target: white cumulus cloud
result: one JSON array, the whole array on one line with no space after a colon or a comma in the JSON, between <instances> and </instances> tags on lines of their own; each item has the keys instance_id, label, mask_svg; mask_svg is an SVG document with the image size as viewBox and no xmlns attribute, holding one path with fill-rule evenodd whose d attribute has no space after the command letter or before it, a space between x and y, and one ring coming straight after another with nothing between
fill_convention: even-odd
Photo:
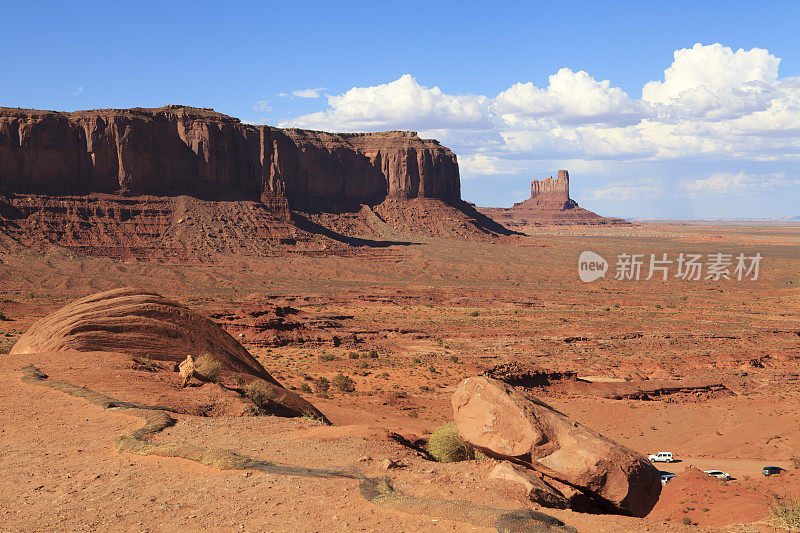
<instances>
[{"instance_id":1,"label":"white cumulus cloud","mask_svg":"<svg viewBox=\"0 0 800 533\"><path fill-rule=\"evenodd\" d=\"M566 168L559 161L583 161L587 167L607 165L658 165L664 181L631 179L598 185L583 194L587 200L655 199L693 199L716 193L741 196L738 191L799 190L800 182L776 174L800 175L800 78L780 78L780 59L764 49L735 50L718 43L676 50L670 63L667 57L663 79L642 83L641 98L632 97L610 80L598 80L588 72L562 68L549 77L546 88L530 82L514 82L494 96L475 94L455 94L421 84L410 73L384 84L352 88L338 95L327 95L326 104L321 110L286 121L280 125L336 131L368 131L407 129L438 138L458 154L463 175L473 188L481 176L520 175L520 182L530 180L530 168ZM724 161L724 169L736 171L686 178L686 160L704 164L704 170ZM673 165L677 172L663 172L664 165Z\"/></svg>"},{"instance_id":2,"label":"white cumulus cloud","mask_svg":"<svg viewBox=\"0 0 800 533\"><path fill-rule=\"evenodd\" d=\"M430 88L419 84L409 73L392 82L368 87L355 87L340 95L328 96L328 110L301 116L282 125L320 129L324 128L342 131L392 129L436 129L440 128L463 129L486 127L488 114L488 97L482 96L445 94L438 86Z\"/></svg>"},{"instance_id":3,"label":"white cumulus cloud","mask_svg":"<svg viewBox=\"0 0 800 533\"><path fill-rule=\"evenodd\" d=\"M559 72L549 77L549 86L545 88L538 88L530 82L515 84L498 95L492 108L508 125L524 125L527 119L551 118L560 124L573 125L594 123L620 125L635 124L651 112L645 104L632 100L621 88L611 86L610 80L597 81L585 71L574 72L568 68L561 68Z\"/></svg>"}]
</instances>

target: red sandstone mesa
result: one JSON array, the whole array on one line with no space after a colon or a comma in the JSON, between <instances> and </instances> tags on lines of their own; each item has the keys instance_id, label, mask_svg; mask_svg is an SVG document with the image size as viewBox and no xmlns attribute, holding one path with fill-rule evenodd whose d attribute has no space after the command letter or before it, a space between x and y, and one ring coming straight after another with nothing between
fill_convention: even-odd
<instances>
[{"instance_id":1,"label":"red sandstone mesa","mask_svg":"<svg viewBox=\"0 0 800 533\"><path fill-rule=\"evenodd\" d=\"M207 197L261 200L280 208L281 204L309 204L316 200L357 203L376 203L387 197L413 198L422 197L452 202L460 201L460 185L456 156L436 141L420 139L414 132L391 132L356 134L339 134L244 124L237 119L210 110L179 106L168 106L154 109L98 110L65 113L0 107L0 188L8 193L55 194L75 194L91 192L162 195L188 194Z\"/></svg>"},{"instance_id":2,"label":"red sandstone mesa","mask_svg":"<svg viewBox=\"0 0 800 533\"><path fill-rule=\"evenodd\" d=\"M150 109L99 110L65 113L0 107L0 232L25 247L52 243L89 254L124 255L160 252L203 255L220 252L260 255L270 246L308 242L337 233L308 220L321 212L343 217L334 227L353 227L353 235L363 235L377 216L402 232L464 237L506 234L510 231L482 215L461 199L459 171L456 156L436 141L419 138L414 132L348 133L341 134L243 124L239 120L210 110L179 106ZM348 235L333 235L332 239L347 242Z\"/></svg>"}]
</instances>

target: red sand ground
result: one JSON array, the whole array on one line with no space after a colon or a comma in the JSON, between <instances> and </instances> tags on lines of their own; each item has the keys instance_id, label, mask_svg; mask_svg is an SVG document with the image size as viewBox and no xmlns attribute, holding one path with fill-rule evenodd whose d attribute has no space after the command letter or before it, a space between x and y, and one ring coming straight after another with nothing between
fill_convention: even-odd
<instances>
[{"instance_id":1,"label":"red sand ground","mask_svg":"<svg viewBox=\"0 0 800 533\"><path fill-rule=\"evenodd\" d=\"M272 417L208 418L183 415L179 424L160 437L227 447L282 463L337 467L357 463L369 474L381 474L380 460L391 456L408 466L387 472L399 488L418 496L468 500L510 509L525 506L518 488L484 480L492 461L443 465L429 462L387 438L388 431L420 438L451 417L449 398L457 381L501 362L516 360L609 383L649 378L722 382L733 394L717 396L683 394L652 401L607 399L580 390L542 390L539 396L575 419L643 453L671 451L684 462L663 467L678 474L651 515L643 519L550 512L582 531L659 531L711 529L767 531L769 492L800 494L800 478L792 471L764 480L759 469L767 463L790 467L800 445L800 386L797 363L800 345L800 230L794 227L644 226L608 228L543 228L533 236L491 243L415 237L415 244L253 258L230 255L194 262L86 257L54 249L45 253L0 254L0 309L9 320L0 322L0 338L9 344L33 322L70 300L103 289L129 284L156 290L210 316L242 341L278 381L299 388L311 378L345 373L355 379L356 392L329 391L328 397L303 394L338 425L330 427ZM16 370L26 361L0 354L0 462L6 482L0 485L0 521L7 529L80 529L163 530L211 528L249 531L292 530L473 530L471 525L385 511L365 502L352 482L221 472L180 460L118 456L111 446L115 437L138 426L138 419L107 412L59 392L23 384ZM576 278L577 255L588 248L610 259L619 253L762 252L762 279L747 282L619 281L608 279L585 285ZM91 386L91 373L82 373L79 364L50 358L53 377ZM726 470L737 478L726 483L681 471L688 465ZM141 394L121 383L116 393ZM297 310L278 317L277 307ZM205 385L185 392L202 395Z\"/></svg>"}]
</instances>

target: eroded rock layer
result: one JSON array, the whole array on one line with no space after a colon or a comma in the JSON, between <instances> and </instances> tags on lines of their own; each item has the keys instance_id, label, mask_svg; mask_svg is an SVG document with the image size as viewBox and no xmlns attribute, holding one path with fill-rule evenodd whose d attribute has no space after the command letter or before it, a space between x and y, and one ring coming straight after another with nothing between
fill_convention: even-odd
<instances>
[{"instance_id":1,"label":"eroded rock layer","mask_svg":"<svg viewBox=\"0 0 800 533\"><path fill-rule=\"evenodd\" d=\"M383 238L396 229L402 233L467 237L508 234L507 229L482 215L460 198L460 180L456 156L436 141L419 138L416 133L400 131L341 134L247 124L212 110L168 105L162 108L61 112L0 108L0 235L22 246L56 245L85 253L107 255L166 254L171 255L205 255L222 252L260 255L277 246L301 244L307 248L321 238L348 244L369 242L349 237ZM353 232L340 235L337 228L352 226Z\"/></svg>"},{"instance_id":2,"label":"eroded rock layer","mask_svg":"<svg viewBox=\"0 0 800 533\"><path fill-rule=\"evenodd\" d=\"M237 119L210 110L179 106L169 106L153 109L97 110L66 113L0 107L0 188L7 193L44 194L121 193L131 195L188 195L218 199L261 200L279 209L286 203L302 205L320 201L328 203L378 203L388 196L405 198L426 197L452 202L461 200L458 169L455 155L436 141L420 139L414 132L391 132L356 134L339 134L244 124Z\"/></svg>"}]
</instances>

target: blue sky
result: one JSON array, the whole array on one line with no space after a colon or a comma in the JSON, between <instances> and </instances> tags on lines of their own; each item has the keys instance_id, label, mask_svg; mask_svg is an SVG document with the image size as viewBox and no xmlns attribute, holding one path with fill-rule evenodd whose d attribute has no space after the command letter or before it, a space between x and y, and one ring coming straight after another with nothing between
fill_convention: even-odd
<instances>
[{"instance_id":1,"label":"blue sky","mask_svg":"<svg viewBox=\"0 0 800 533\"><path fill-rule=\"evenodd\" d=\"M633 217L756 217L800 215L800 40L797 29L800 2L642 2L502 3L474 2L158 2L117 3L3 2L4 30L0 35L3 68L0 105L63 110L181 104L209 107L249 122L344 131L414 129L454 149L462 165L464 199L483 205L509 205L526 197L530 179L553 175L558 168L570 169L573 195L582 206L610 215Z\"/></svg>"}]
</instances>

